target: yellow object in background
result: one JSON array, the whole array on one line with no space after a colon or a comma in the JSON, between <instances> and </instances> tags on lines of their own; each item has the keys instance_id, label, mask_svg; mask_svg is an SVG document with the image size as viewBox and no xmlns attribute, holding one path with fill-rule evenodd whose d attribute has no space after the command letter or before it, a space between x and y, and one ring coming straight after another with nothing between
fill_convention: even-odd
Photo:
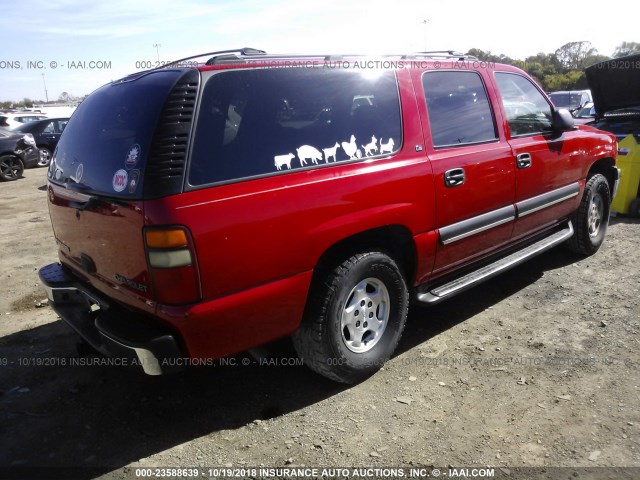
<instances>
[{"instance_id":1,"label":"yellow object in background","mask_svg":"<svg viewBox=\"0 0 640 480\"><path fill-rule=\"evenodd\" d=\"M623 214L628 214L630 204L638 195L638 191L640 183L640 147L634 135L629 135L618 143L618 156L616 165L620 168L621 172L620 182L617 194L611 205L611 210Z\"/></svg>"}]
</instances>

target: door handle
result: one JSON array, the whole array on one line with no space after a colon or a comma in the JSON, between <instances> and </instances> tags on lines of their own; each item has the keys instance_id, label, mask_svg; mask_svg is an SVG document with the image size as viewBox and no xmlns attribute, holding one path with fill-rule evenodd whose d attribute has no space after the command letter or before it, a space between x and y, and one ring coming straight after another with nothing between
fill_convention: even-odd
<instances>
[{"instance_id":1,"label":"door handle","mask_svg":"<svg viewBox=\"0 0 640 480\"><path fill-rule=\"evenodd\" d=\"M444 173L444 180L445 186L449 188L454 187L461 185L465 183L466 177L465 172L463 168L456 168L449 170Z\"/></svg>"},{"instance_id":2,"label":"door handle","mask_svg":"<svg viewBox=\"0 0 640 480\"><path fill-rule=\"evenodd\" d=\"M522 153L517 155L516 160L517 168L522 169L531 167L532 163L532 159L530 154L528 153Z\"/></svg>"}]
</instances>

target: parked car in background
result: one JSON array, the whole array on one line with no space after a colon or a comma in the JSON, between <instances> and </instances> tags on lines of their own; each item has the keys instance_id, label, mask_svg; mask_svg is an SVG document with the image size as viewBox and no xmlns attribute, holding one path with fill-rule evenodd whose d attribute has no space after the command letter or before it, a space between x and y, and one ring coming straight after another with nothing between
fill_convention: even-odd
<instances>
[{"instance_id":1,"label":"parked car in background","mask_svg":"<svg viewBox=\"0 0 640 480\"><path fill-rule=\"evenodd\" d=\"M32 135L19 133L0 128L0 181L10 181L15 180L21 177L25 167L33 167L39 163L40 155Z\"/></svg>"},{"instance_id":2,"label":"parked car in background","mask_svg":"<svg viewBox=\"0 0 640 480\"><path fill-rule=\"evenodd\" d=\"M38 120L47 119L46 115L41 114L37 113L23 112L17 112L15 113L4 113L0 114L0 127L10 129L14 129L22 124Z\"/></svg>"},{"instance_id":3,"label":"parked car in background","mask_svg":"<svg viewBox=\"0 0 640 480\"><path fill-rule=\"evenodd\" d=\"M549 97L553 103L558 108L564 108L573 113L577 111L588 103L593 101L590 90L578 90L574 91L558 91L549 93Z\"/></svg>"},{"instance_id":4,"label":"parked car in background","mask_svg":"<svg viewBox=\"0 0 640 480\"><path fill-rule=\"evenodd\" d=\"M48 166L51 160L52 153L55 149L62 133L70 118L46 118L48 119L34 121L23 124L13 130L13 131L32 134L40 153L40 157L39 166Z\"/></svg>"},{"instance_id":5,"label":"parked car in background","mask_svg":"<svg viewBox=\"0 0 640 480\"><path fill-rule=\"evenodd\" d=\"M573 113L574 119L574 124L585 124L591 122L595 119L596 114L595 113L595 108L593 102L589 102L578 110Z\"/></svg>"},{"instance_id":6,"label":"parked car in background","mask_svg":"<svg viewBox=\"0 0 640 480\"><path fill-rule=\"evenodd\" d=\"M614 133L618 142L618 152L622 177L620 184L620 192L611 208L616 212L640 217L640 88L640 54L605 61L594 65L585 70L587 81L593 93L596 118L590 125L602 130Z\"/></svg>"},{"instance_id":7,"label":"parked car in background","mask_svg":"<svg viewBox=\"0 0 640 480\"><path fill-rule=\"evenodd\" d=\"M596 116L593 126L602 130L608 131L616 135L618 142L632 133L640 143L640 90L638 86L640 82L640 54L606 61L593 65L585 70L587 81L593 93L594 108ZM626 64L629 68L623 68Z\"/></svg>"}]
</instances>

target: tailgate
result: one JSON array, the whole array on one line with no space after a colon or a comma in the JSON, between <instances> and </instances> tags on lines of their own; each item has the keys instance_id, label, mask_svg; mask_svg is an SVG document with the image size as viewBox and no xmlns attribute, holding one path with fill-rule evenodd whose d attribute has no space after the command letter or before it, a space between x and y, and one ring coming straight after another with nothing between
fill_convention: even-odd
<instances>
[{"instance_id":1,"label":"tailgate","mask_svg":"<svg viewBox=\"0 0 640 480\"><path fill-rule=\"evenodd\" d=\"M147 301L153 299L152 287L146 261L143 236L144 219L141 201L129 201L84 194L50 183L48 189L50 215L59 249L59 257L62 262L71 268L98 290L119 301L149 311L153 311L153 303Z\"/></svg>"}]
</instances>

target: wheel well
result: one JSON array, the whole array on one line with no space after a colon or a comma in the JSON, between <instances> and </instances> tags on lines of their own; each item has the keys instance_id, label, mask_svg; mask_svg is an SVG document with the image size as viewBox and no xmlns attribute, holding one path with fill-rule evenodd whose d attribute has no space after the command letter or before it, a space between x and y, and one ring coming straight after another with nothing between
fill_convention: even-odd
<instances>
[{"instance_id":1,"label":"wheel well","mask_svg":"<svg viewBox=\"0 0 640 480\"><path fill-rule=\"evenodd\" d=\"M603 175L607 180L611 194L613 194L615 180L615 176L613 168L615 165L614 159L610 158L604 158L595 162L591 167L588 173L588 178L594 174L599 173Z\"/></svg>"},{"instance_id":2,"label":"wheel well","mask_svg":"<svg viewBox=\"0 0 640 480\"><path fill-rule=\"evenodd\" d=\"M341 240L326 250L321 256L317 263L314 274L323 274L333 270L338 265L346 259L355 254L370 251L380 251L387 254L396 261L409 287L412 286L416 270L416 252L412 234L406 227L399 225L390 225L361 232Z\"/></svg>"}]
</instances>

